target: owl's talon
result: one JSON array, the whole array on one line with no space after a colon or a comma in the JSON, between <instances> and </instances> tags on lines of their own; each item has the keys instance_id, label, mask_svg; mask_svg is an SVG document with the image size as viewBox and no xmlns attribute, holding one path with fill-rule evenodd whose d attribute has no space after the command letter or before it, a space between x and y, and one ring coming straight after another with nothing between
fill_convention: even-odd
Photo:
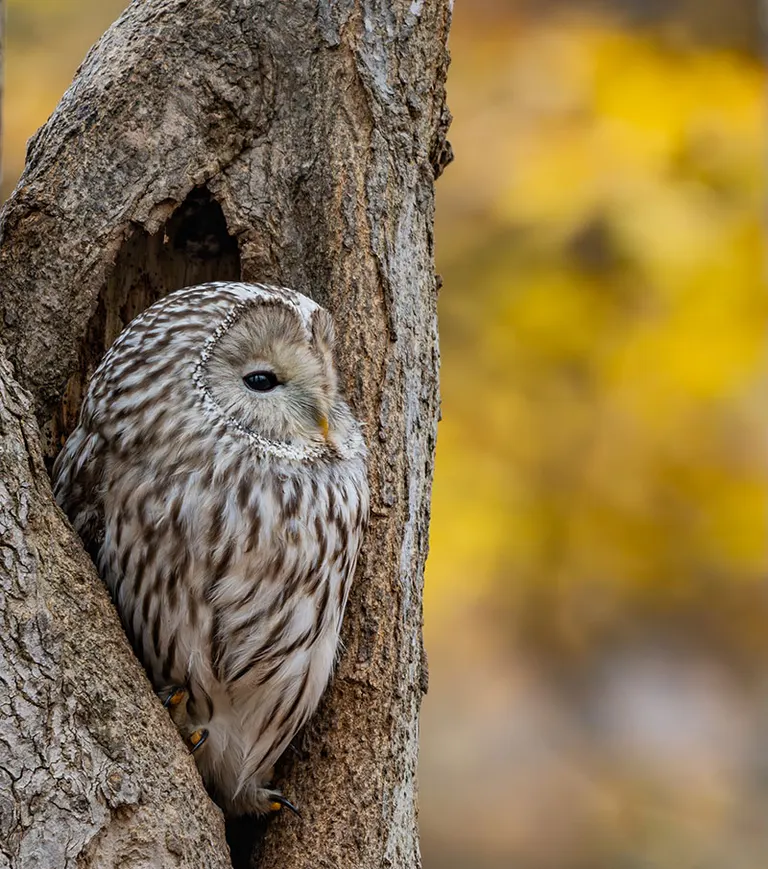
<instances>
[{"instance_id":1,"label":"owl's talon","mask_svg":"<svg viewBox=\"0 0 768 869\"><path fill-rule=\"evenodd\" d=\"M206 728L201 730L198 730L189 735L187 741L190 746L190 754L194 754L205 742L209 736L209 732Z\"/></svg>"},{"instance_id":2,"label":"owl's talon","mask_svg":"<svg viewBox=\"0 0 768 869\"><path fill-rule=\"evenodd\" d=\"M188 698L188 691L182 687L173 687L163 703L164 708L175 707Z\"/></svg>"},{"instance_id":3,"label":"owl's talon","mask_svg":"<svg viewBox=\"0 0 768 869\"><path fill-rule=\"evenodd\" d=\"M271 794L272 802L270 805L270 809L274 812L278 812L284 807L293 812L296 816L301 817L299 809L286 798L279 794Z\"/></svg>"}]
</instances>

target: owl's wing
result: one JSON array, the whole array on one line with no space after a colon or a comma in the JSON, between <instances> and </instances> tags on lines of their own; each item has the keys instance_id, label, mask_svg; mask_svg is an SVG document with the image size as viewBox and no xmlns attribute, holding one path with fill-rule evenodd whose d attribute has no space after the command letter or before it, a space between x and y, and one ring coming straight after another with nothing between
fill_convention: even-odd
<instances>
[{"instance_id":1,"label":"owl's wing","mask_svg":"<svg viewBox=\"0 0 768 869\"><path fill-rule=\"evenodd\" d=\"M104 526L102 495L102 482L104 466L105 442L99 434L88 431L80 425L71 435L57 458L53 468L54 495L57 502L67 515L75 529L81 537L92 558L96 561L103 540Z\"/></svg>"}]
</instances>

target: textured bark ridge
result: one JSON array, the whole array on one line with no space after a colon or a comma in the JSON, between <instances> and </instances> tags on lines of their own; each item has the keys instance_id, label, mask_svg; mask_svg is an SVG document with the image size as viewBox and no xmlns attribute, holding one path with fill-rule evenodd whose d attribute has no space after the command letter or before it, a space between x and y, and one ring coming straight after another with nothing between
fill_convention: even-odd
<instances>
[{"instance_id":1,"label":"textured bark ridge","mask_svg":"<svg viewBox=\"0 0 768 869\"><path fill-rule=\"evenodd\" d=\"M421 636L422 581L438 406L436 296L432 242L433 182L450 156L444 95L450 0L298 0L136 0L89 54L51 119L30 142L25 172L0 218L0 323L16 377L31 395L48 461L73 426L85 382L102 353L125 323L155 299L178 287L216 278L280 283L305 292L332 310L337 324L339 362L349 400L364 423L371 452L372 520L345 622L345 651L322 707L278 769L278 784L302 807L302 818L279 817L268 826L260 864L299 869L419 866L415 797L419 704L427 679ZM185 864L183 855L123 865L220 865L220 825L215 811L189 783L190 762L164 750L179 743L127 649L114 635L116 624L91 568L50 504L36 452L37 435L14 386L17 428L26 432L39 516L50 516L51 529L21 525L21 506L11 501L6 521L39 553L37 572L15 606L46 600L47 630L62 638L75 630L82 652L66 671L79 707L62 690L45 714L29 712L29 726L47 746L56 744L51 718L68 715L68 738L77 748L91 721L108 714L123 727L119 742L134 764L125 784L144 794L144 807L159 820L150 832L158 842L163 821L186 797L188 809L177 828L187 855L198 830L210 829L212 855ZM141 805L140 797L106 797L97 782L110 763L67 760L109 818L79 866L110 865L108 840L133 841L135 830L110 799ZM58 833L31 798L16 788L2 813L22 840ZM22 634L5 630L7 665L37 692L44 678L28 660ZM88 608L88 617L63 617L69 586L78 588L68 606ZM81 840L94 809L69 815ZM0 756L0 773L16 777L11 761ZM22 466L22 447L5 460ZM54 663L50 672L63 679L63 664ZM44 574L59 578L41 591ZM37 760L47 777L52 760Z\"/></svg>"}]
</instances>

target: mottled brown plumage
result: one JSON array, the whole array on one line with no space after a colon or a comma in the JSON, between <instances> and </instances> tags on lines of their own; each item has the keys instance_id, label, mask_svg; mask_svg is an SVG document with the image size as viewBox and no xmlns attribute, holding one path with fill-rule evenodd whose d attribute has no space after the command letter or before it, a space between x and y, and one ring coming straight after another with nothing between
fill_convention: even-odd
<instances>
[{"instance_id":1,"label":"mottled brown plumage","mask_svg":"<svg viewBox=\"0 0 768 869\"><path fill-rule=\"evenodd\" d=\"M339 391L332 358L333 328L329 314L306 297L286 289L221 282L179 291L156 303L127 327L106 355L90 384L78 424L54 466L55 496L96 558L134 648L160 693L185 685L190 698L175 717L185 735L206 727L210 736L195 756L210 790L229 814L266 813L276 796L267 783L273 764L316 707L333 668L343 614L368 512L365 448L359 427Z\"/></svg>"}]
</instances>

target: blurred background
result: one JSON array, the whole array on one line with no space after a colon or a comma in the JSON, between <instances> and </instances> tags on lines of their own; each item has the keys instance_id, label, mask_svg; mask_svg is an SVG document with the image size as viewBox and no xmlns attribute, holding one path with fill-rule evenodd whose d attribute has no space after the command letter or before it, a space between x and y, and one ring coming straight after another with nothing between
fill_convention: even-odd
<instances>
[{"instance_id":1,"label":"blurred background","mask_svg":"<svg viewBox=\"0 0 768 869\"><path fill-rule=\"evenodd\" d=\"M757 0L618 0L601 3L506 0L456 0L449 91L455 160L438 183L437 269L445 279L440 298L443 416L439 434L425 622L431 681L423 709L420 818L425 869L763 869L768 863L768 499L768 364L765 341L768 306L762 259L765 141L763 64ZM49 115L87 49L126 4L120 0L8 0L3 197L8 195L22 169L25 141Z\"/></svg>"}]
</instances>

